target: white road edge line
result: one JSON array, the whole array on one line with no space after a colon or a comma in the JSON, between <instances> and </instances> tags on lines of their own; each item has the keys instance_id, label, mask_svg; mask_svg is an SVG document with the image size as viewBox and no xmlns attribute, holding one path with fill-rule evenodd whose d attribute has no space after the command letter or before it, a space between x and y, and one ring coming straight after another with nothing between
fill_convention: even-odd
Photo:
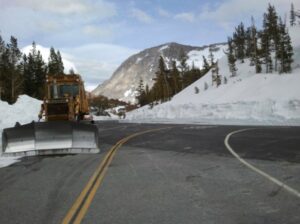
<instances>
[{"instance_id":1,"label":"white road edge line","mask_svg":"<svg viewBox=\"0 0 300 224\"><path fill-rule=\"evenodd\" d=\"M232 132L227 135L224 141L224 143L227 148L233 156L237 158L239 161L252 170L257 173L264 177L270 181L274 183L280 187L284 189L290 193L300 198L300 192L277 179L268 174L263 171L259 169L247 162L238 155L229 144L229 140L232 135L242 132L250 130L253 130L253 128L249 129L243 129L235 131Z\"/></svg>"}]
</instances>

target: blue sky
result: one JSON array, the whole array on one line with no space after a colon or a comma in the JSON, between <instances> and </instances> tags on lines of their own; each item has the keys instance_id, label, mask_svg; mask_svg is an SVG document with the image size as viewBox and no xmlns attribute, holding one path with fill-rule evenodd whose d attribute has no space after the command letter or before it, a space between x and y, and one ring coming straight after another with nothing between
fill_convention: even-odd
<instances>
[{"instance_id":1,"label":"blue sky","mask_svg":"<svg viewBox=\"0 0 300 224\"><path fill-rule=\"evenodd\" d=\"M253 0L249 1L237 0L218 0L214 1L206 0L42 0L0 0L0 29L2 37L8 41L9 35L15 35L18 39L21 47L31 44L33 40L45 47L53 46L67 54L75 64L76 68L83 76L89 86L94 86L109 78L118 65L130 55L146 48L169 42L175 42L197 46L226 41L228 35L232 33L235 26L241 21L248 24L252 15L257 20L258 25L261 25L261 17L269 2L275 6L280 15L284 16L284 14L289 12L291 2L287 0ZM295 0L294 4L296 9L300 9L300 2Z\"/></svg>"}]
</instances>

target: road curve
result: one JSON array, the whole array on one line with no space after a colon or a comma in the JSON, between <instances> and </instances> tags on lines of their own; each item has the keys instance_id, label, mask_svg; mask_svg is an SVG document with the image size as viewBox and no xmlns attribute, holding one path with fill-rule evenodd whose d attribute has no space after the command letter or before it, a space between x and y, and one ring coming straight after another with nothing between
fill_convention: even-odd
<instances>
[{"instance_id":1,"label":"road curve","mask_svg":"<svg viewBox=\"0 0 300 224\"><path fill-rule=\"evenodd\" d=\"M101 184L95 191L93 198L80 223L271 223L300 223L300 203L299 199L248 169L229 153L224 144L224 139L230 132L249 127L224 126L188 125L132 124L109 122L99 122L102 153L93 155L73 155L23 158L21 162L5 168L0 169L0 223L62 223L68 212L97 169L107 153L118 141L130 135L152 129L171 128L136 136L120 146L108 165ZM256 131L245 133L238 133L230 138L230 144L238 155L269 174L300 190L300 138L300 127L255 127Z\"/></svg>"}]
</instances>

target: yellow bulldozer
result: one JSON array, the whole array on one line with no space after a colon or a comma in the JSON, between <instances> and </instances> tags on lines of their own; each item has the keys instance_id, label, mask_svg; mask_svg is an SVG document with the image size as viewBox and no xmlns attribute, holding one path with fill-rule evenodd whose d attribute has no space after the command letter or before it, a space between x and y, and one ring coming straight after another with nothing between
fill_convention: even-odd
<instances>
[{"instance_id":1,"label":"yellow bulldozer","mask_svg":"<svg viewBox=\"0 0 300 224\"><path fill-rule=\"evenodd\" d=\"M16 123L15 127L4 129L2 135L2 147L3 155L12 155L16 156L23 155L41 155L58 154L81 153L99 153L99 143L98 128L93 124L89 110L88 101L84 87L84 83L78 74L68 75L61 75L47 76L45 86L45 95L39 115L39 122L33 122L23 125Z\"/></svg>"}]
</instances>

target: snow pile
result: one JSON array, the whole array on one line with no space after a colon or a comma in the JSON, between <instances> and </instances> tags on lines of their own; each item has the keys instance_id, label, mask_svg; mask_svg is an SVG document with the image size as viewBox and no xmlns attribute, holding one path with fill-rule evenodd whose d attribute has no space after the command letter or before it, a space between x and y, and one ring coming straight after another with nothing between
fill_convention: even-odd
<instances>
[{"instance_id":1,"label":"snow pile","mask_svg":"<svg viewBox=\"0 0 300 224\"><path fill-rule=\"evenodd\" d=\"M2 133L3 129L8 127L12 127L14 126L17 121L18 123L23 124L28 123L34 120L37 121L41 103L43 103L41 101L37 100L26 95L20 95L16 103L12 105L10 105L6 102L0 101L0 115L1 113L0 122L0 134L1 132L0 139L0 154L1 156L2 146ZM0 167L8 166L9 165L17 161L18 159L19 158L1 157L0 155Z\"/></svg>"},{"instance_id":2,"label":"snow pile","mask_svg":"<svg viewBox=\"0 0 300 224\"><path fill-rule=\"evenodd\" d=\"M161 122L184 123L234 124L257 125L300 125L300 90L299 86L300 80L300 47L294 44L294 70L292 74L255 74L254 66L250 66L250 61L246 60L242 63L238 61L236 64L238 70L236 77L231 77L227 62L227 56L223 56L219 61L219 73L222 77L222 84L218 87L212 84L212 75L211 71L182 91L173 97L171 101L152 107L146 106L127 114L127 121L138 122ZM199 93L197 94L195 89L199 89ZM227 80L225 84L225 76ZM296 33L293 29L293 33Z\"/></svg>"},{"instance_id":3,"label":"snow pile","mask_svg":"<svg viewBox=\"0 0 300 224\"><path fill-rule=\"evenodd\" d=\"M0 129L2 133L3 128L10 127L14 126L17 121L21 124L23 124L28 123L34 120L36 121L38 119L38 115L42 101L32 98L26 95L20 95L16 103L12 105L10 105L6 102L0 101L0 112L1 116L0 121Z\"/></svg>"}]
</instances>

